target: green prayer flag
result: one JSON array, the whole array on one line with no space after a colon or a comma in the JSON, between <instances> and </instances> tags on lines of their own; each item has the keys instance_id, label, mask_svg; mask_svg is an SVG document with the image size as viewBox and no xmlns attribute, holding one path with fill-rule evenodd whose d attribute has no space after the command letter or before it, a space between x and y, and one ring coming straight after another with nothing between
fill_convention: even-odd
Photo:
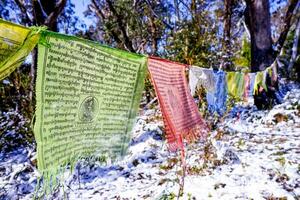
<instances>
[{"instance_id":1,"label":"green prayer flag","mask_svg":"<svg viewBox=\"0 0 300 200\"><path fill-rule=\"evenodd\" d=\"M227 72L226 77L227 81L228 93L233 97L237 99L241 99L244 93L245 82L244 79L244 73L238 72Z\"/></svg>"},{"instance_id":2,"label":"green prayer flag","mask_svg":"<svg viewBox=\"0 0 300 200\"><path fill-rule=\"evenodd\" d=\"M266 75L267 71L260 71L256 73L256 75L254 85L254 94L258 94L259 89L260 85L265 91L267 91L266 80Z\"/></svg>"},{"instance_id":3,"label":"green prayer flag","mask_svg":"<svg viewBox=\"0 0 300 200\"><path fill-rule=\"evenodd\" d=\"M41 28L31 28L31 29L15 24L0 19L0 81L6 77L18 67L19 67L28 55L38 42L40 36L39 31L40 33Z\"/></svg>"},{"instance_id":4,"label":"green prayer flag","mask_svg":"<svg viewBox=\"0 0 300 200\"><path fill-rule=\"evenodd\" d=\"M37 143L38 161L38 168L45 174L54 174L64 165L70 163L72 167L79 157L100 157L106 155L113 159L119 158L125 154L130 138L130 134L136 115L144 85L147 57L111 48L89 41L70 36L63 35L43 30L38 50L38 64L36 90L36 120L34 130Z\"/></svg>"}]
</instances>

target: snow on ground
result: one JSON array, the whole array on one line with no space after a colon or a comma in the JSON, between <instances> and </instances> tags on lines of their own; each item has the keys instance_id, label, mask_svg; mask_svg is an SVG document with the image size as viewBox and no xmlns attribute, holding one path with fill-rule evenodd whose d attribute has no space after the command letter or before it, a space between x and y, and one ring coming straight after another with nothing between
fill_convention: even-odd
<instances>
[{"instance_id":1,"label":"snow on ground","mask_svg":"<svg viewBox=\"0 0 300 200\"><path fill-rule=\"evenodd\" d=\"M187 156L186 160L187 168L184 184L184 189L181 199L272 199L280 198L285 199L300 199L300 89L294 88L285 95L284 102L269 111L259 111L250 106L246 107L240 106L235 107L210 135L206 143L198 143L187 146ZM127 156L122 161L104 166L97 162L92 164L83 161L78 164L73 174L67 177L63 185L49 199L169 199L176 198L183 173L179 154L168 152L163 136L163 125L160 113L157 109L147 110L137 119L137 123L133 131L133 138L130 144ZM20 148L8 154L0 154L0 199L32 199L38 173L36 169L35 152L28 148Z\"/></svg>"}]
</instances>

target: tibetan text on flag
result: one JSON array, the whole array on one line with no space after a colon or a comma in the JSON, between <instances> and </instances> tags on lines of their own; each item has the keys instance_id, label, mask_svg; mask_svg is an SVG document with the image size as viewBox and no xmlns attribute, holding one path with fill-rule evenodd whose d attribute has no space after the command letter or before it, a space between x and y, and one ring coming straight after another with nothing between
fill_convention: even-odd
<instances>
[{"instance_id":1,"label":"tibetan text on flag","mask_svg":"<svg viewBox=\"0 0 300 200\"><path fill-rule=\"evenodd\" d=\"M49 32L43 32L41 40L44 43L38 45L38 71L36 91L37 99L35 134L37 142L38 160L38 167L42 170L47 170L53 168L57 169L62 164L74 161L79 157L84 157L96 155L98 156L107 155L111 158L115 159L123 155L129 142L131 129L134 122L142 91L146 67L146 58L141 56L110 48L88 41L69 36L66 36Z\"/></svg>"}]
</instances>

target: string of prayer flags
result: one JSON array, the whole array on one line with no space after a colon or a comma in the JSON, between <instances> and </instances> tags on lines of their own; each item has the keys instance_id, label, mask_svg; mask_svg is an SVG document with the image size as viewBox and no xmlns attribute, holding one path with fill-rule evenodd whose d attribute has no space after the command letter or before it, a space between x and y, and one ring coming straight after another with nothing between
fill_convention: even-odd
<instances>
[{"instance_id":1,"label":"string of prayer flags","mask_svg":"<svg viewBox=\"0 0 300 200\"><path fill-rule=\"evenodd\" d=\"M54 185L58 171L69 163L74 166L75 161L81 157L98 157L115 160L124 155L130 140L130 134L135 118L143 89L147 58L143 56L103 46L93 42L52 32L44 31L41 37L42 44L38 44L38 65L36 89L36 120L34 129L35 137L37 142L38 166L44 177L44 185Z\"/></svg>"},{"instance_id":2,"label":"string of prayer flags","mask_svg":"<svg viewBox=\"0 0 300 200\"><path fill-rule=\"evenodd\" d=\"M40 35L40 31L44 28L28 28L15 24L0 19L0 80L4 79L14 71L18 67L24 62L26 58L34 47L35 47L38 42Z\"/></svg>"},{"instance_id":3,"label":"string of prayer flags","mask_svg":"<svg viewBox=\"0 0 300 200\"><path fill-rule=\"evenodd\" d=\"M185 76L185 70L186 66L181 64L176 63L161 59L150 57L148 60L148 69L150 73L152 82L154 86L162 113L166 132L166 137L170 151L175 151L178 149L184 150L183 140L185 139L190 142L199 138L207 136L208 129L206 124L200 116L196 105L188 90L187 83Z\"/></svg>"}]
</instances>

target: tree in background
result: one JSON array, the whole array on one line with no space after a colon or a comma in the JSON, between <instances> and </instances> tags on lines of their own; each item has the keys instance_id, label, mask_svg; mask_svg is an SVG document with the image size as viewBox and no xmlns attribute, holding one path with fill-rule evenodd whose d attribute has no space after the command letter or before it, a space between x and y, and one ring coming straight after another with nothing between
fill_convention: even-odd
<instances>
[{"instance_id":1,"label":"tree in background","mask_svg":"<svg viewBox=\"0 0 300 200\"><path fill-rule=\"evenodd\" d=\"M246 4L245 15L246 23L250 31L251 41L251 71L254 72L261 71L265 69L271 65L277 57L283 46L292 23L293 13L299 1L300 0L290 0L288 5L284 20L284 26L280 33L278 38L276 42L273 42L271 35L271 24L270 5L269 0L254 1L250 0L246 0ZM256 106L259 108L268 107L270 103L274 97L274 91L275 93L277 83L271 83L273 84L268 86L269 90L263 92L259 94L254 97Z\"/></svg>"},{"instance_id":2,"label":"tree in background","mask_svg":"<svg viewBox=\"0 0 300 200\"><path fill-rule=\"evenodd\" d=\"M218 43L219 43L218 34L216 13L213 7L215 3L207 1L195 0L190 1L176 1L175 0L176 4L174 4L177 18L173 19L174 27L170 33L167 37L168 39L165 47L167 51L166 52L169 59L184 63L191 65L196 65L201 67L210 68L208 67L218 68L219 63L218 60L219 56L220 56L218 52L221 47Z\"/></svg>"},{"instance_id":3,"label":"tree in background","mask_svg":"<svg viewBox=\"0 0 300 200\"><path fill-rule=\"evenodd\" d=\"M174 0L174 2L162 0L157 0L151 1L147 0L135 1L129 0L123 1L119 0L115 1L107 0L92 0L86 12L86 16L95 16L98 22L96 26L92 25L85 34L92 39L97 40L105 44L138 53L144 53L163 57L189 64L197 64L201 66L207 67L211 66L210 62L214 60L216 50L220 48L216 44L216 35L217 27L213 17L208 10L212 4L205 1L193 0L184 1Z\"/></svg>"},{"instance_id":4,"label":"tree in background","mask_svg":"<svg viewBox=\"0 0 300 200\"><path fill-rule=\"evenodd\" d=\"M231 24L233 5L233 0L224 0L224 6L225 10L224 17L224 29L222 45L222 50L224 53L221 65L221 69L227 70L231 70L233 69L233 65L231 61L232 54L231 45Z\"/></svg>"},{"instance_id":5,"label":"tree in background","mask_svg":"<svg viewBox=\"0 0 300 200\"><path fill-rule=\"evenodd\" d=\"M92 39L100 40L100 42L111 46L127 50L131 52L142 53L146 53L152 55L158 55L160 42L163 40L163 37L168 28L169 24L165 19L167 18L169 5L166 1L161 0L153 1L144 0L140 1L124 0L126 1L96 0L92 0L86 12L85 12L87 16L94 16L97 20L97 24L91 26L89 30L92 30L92 34L88 31Z\"/></svg>"}]
</instances>

